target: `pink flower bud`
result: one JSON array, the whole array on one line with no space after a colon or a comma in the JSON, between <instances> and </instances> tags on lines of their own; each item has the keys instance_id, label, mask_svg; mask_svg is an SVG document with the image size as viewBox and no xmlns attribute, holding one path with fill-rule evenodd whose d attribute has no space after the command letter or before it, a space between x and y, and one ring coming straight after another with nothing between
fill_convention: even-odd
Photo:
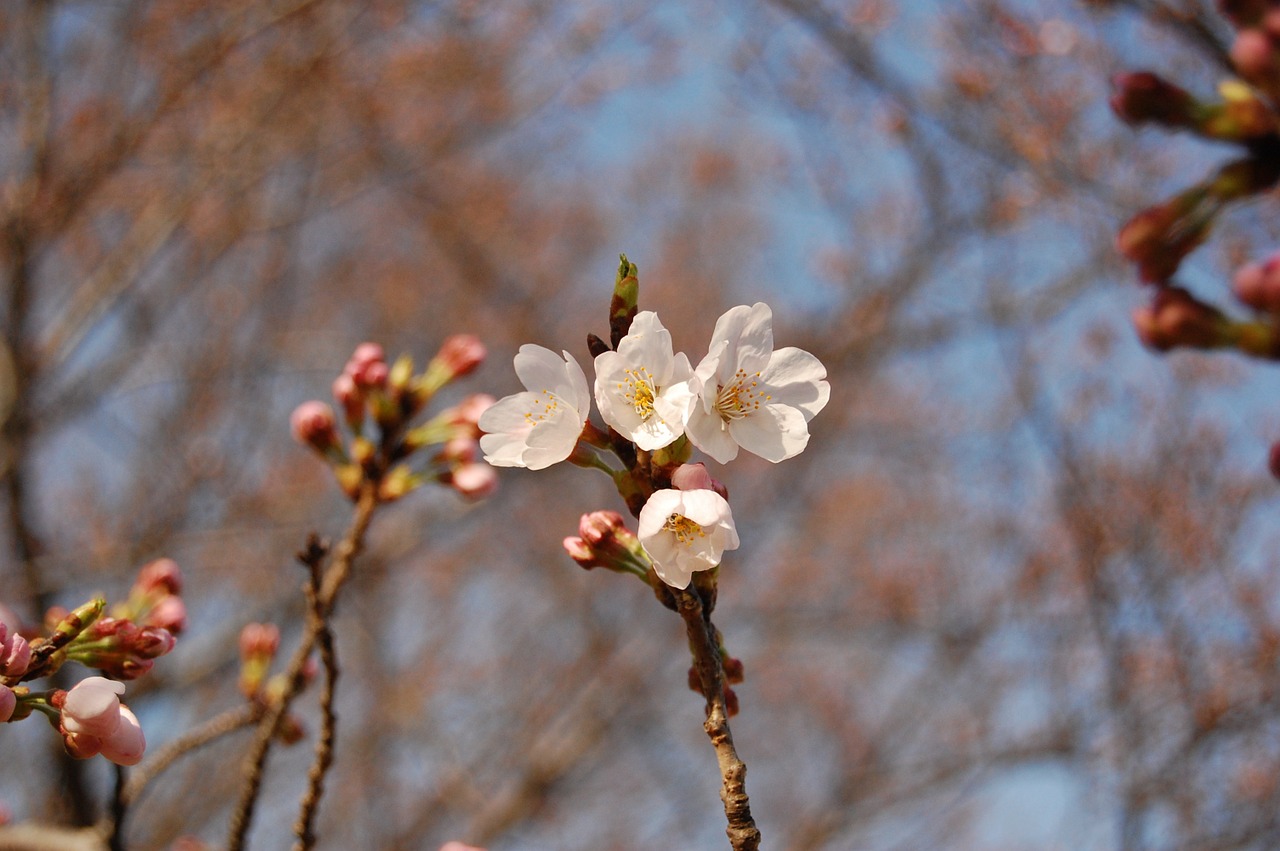
<instances>
[{"instance_id":1,"label":"pink flower bud","mask_svg":"<svg viewBox=\"0 0 1280 851\"><path fill-rule=\"evenodd\" d=\"M291 416L291 426L294 437L301 443L314 449L322 454L339 445L339 441L333 411L327 404L317 401L309 401L303 403L296 408Z\"/></svg>"},{"instance_id":2,"label":"pink flower bud","mask_svg":"<svg viewBox=\"0 0 1280 851\"><path fill-rule=\"evenodd\" d=\"M1158 351L1164 351L1176 347L1208 349L1224 345L1230 341L1231 323L1219 310L1199 301L1187 291L1177 287L1165 286L1158 289L1150 305L1134 310L1133 321L1140 338L1146 345Z\"/></svg>"},{"instance_id":3,"label":"pink flower bud","mask_svg":"<svg viewBox=\"0 0 1280 851\"><path fill-rule=\"evenodd\" d=\"M457 334L446 339L428 369L438 365L448 372L450 380L471 373L482 363L487 354L486 349L478 337L467 334Z\"/></svg>"},{"instance_id":4,"label":"pink flower bud","mask_svg":"<svg viewBox=\"0 0 1280 851\"><path fill-rule=\"evenodd\" d=\"M386 386L390 368L384 363L378 362L366 365L351 374L354 382L360 389L381 389Z\"/></svg>"},{"instance_id":5,"label":"pink flower bud","mask_svg":"<svg viewBox=\"0 0 1280 851\"><path fill-rule=\"evenodd\" d=\"M125 650L134 654L142 659L154 659L167 654L172 650L176 643L174 636L167 629L151 626L147 626L137 631L126 644Z\"/></svg>"},{"instance_id":6,"label":"pink flower bud","mask_svg":"<svg viewBox=\"0 0 1280 851\"><path fill-rule=\"evenodd\" d=\"M181 597L172 594L159 600L146 615L143 622L147 626L160 628L169 632L175 637L185 630L187 619L185 604Z\"/></svg>"},{"instance_id":7,"label":"pink flower bud","mask_svg":"<svg viewBox=\"0 0 1280 851\"><path fill-rule=\"evenodd\" d=\"M341 409L348 424L355 425L362 423L364 419L364 412L365 398L350 374L345 372L336 378L332 386L332 394Z\"/></svg>"},{"instance_id":8,"label":"pink flower bud","mask_svg":"<svg viewBox=\"0 0 1280 851\"><path fill-rule=\"evenodd\" d=\"M12 716L16 707L17 701L16 696L10 688L0 684L0 722L7 722Z\"/></svg>"},{"instance_id":9,"label":"pink flower bud","mask_svg":"<svg viewBox=\"0 0 1280 851\"><path fill-rule=\"evenodd\" d=\"M455 840L446 842L438 851L487 851L483 847L471 846Z\"/></svg>"},{"instance_id":10,"label":"pink flower bud","mask_svg":"<svg viewBox=\"0 0 1280 851\"><path fill-rule=\"evenodd\" d=\"M472 500L483 499L493 494L497 489L499 482L496 470L486 463L473 462L463 464L448 472L450 486L463 497Z\"/></svg>"},{"instance_id":11,"label":"pink flower bud","mask_svg":"<svg viewBox=\"0 0 1280 851\"><path fill-rule=\"evenodd\" d=\"M478 424L478 420L484 412L496 402L493 396L486 394L473 394L445 413L449 423L457 428L460 436L467 436L478 440L481 434Z\"/></svg>"},{"instance_id":12,"label":"pink flower bud","mask_svg":"<svg viewBox=\"0 0 1280 851\"><path fill-rule=\"evenodd\" d=\"M249 623L240 632L239 643L241 658L265 657L270 658L274 657L279 647L280 637L279 629L273 624L267 624Z\"/></svg>"},{"instance_id":13,"label":"pink flower bud","mask_svg":"<svg viewBox=\"0 0 1280 851\"><path fill-rule=\"evenodd\" d=\"M145 593L161 591L171 595L176 595L181 593L183 581L181 571L176 562L168 558L160 558L142 566L134 587Z\"/></svg>"},{"instance_id":14,"label":"pink flower bud","mask_svg":"<svg viewBox=\"0 0 1280 851\"><path fill-rule=\"evenodd\" d=\"M363 368L375 363L385 363L385 352L381 345L371 342L365 342L357 346L348 362L349 367Z\"/></svg>"},{"instance_id":15,"label":"pink flower bud","mask_svg":"<svg viewBox=\"0 0 1280 851\"><path fill-rule=\"evenodd\" d=\"M712 478L703 463L698 462L693 464L682 464L672 475L671 481L674 488L680 490L712 490L727 500L728 494L726 486L722 483Z\"/></svg>"},{"instance_id":16,"label":"pink flower bud","mask_svg":"<svg viewBox=\"0 0 1280 851\"><path fill-rule=\"evenodd\" d=\"M1116 237L1116 247L1119 252L1137 265L1142 280L1151 283L1164 282L1176 272L1183 258L1193 251L1208 235L1210 219L1198 210L1203 198L1203 191L1189 191L1166 202L1144 210L1133 217L1121 228Z\"/></svg>"},{"instance_id":17,"label":"pink flower bud","mask_svg":"<svg viewBox=\"0 0 1280 851\"><path fill-rule=\"evenodd\" d=\"M1276 73L1277 67L1274 45L1265 33L1258 29L1250 28L1239 31L1230 50L1230 56L1233 64L1242 78L1251 82L1265 83Z\"/></svg>"},{"instance_id":18,"label":"pink flower bud","mask_svg":"<svg viewBox=\"0 0 1280 851\"><path fill-rule=\"evenodd\" d=\"M582 539L593 548L602 548L610 546L618 535L627 533L625 521L617 511L603 510L581 515L579 530Z\"/></svg>"},{"instance_id":19,"label":"pink flower bud","mask_svg":"<svg viewBox=\"0 0 1280 851\"><path fill-rule=\"evenodd\" d=\"M601 566L592 549L582 538L576 536L564 537L563 544L564 548L570 557L572 559L585 569L590 569Z\"/></svg>"},{"instance_id":20,"label":"pink flower bud","mask_svg":"<svg viewBox=\"0 0 1280 851\"><path fill-rule=\"evenodd\" d=\"M1280 251L1262 261L1245 264L1238 269L1233 280L1234 293L1241 302L1254 309L1265 312L1280 312Z\"/></svg>"}]
</instances>

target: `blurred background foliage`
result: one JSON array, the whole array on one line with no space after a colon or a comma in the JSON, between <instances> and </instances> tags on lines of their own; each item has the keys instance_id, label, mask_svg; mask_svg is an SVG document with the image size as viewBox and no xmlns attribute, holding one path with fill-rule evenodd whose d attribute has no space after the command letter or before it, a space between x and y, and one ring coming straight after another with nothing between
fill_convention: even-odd
<instances>
[{"instance_id":1,"label":"blurred background foliage","mask_svg":"<svg viewBox=\"0 0 1280 851\"><path fill-rule=\"evenodd\" d=\"M47 606L123 594L143 561L167 554L184 566L192 625L175 652L129 691L153 747L236 702L235 635L250 620L297 625L303 609L294 554L311 530L337 537L350 511L322 465L288 438L288 411L327 390L356 343L373 339L425 362L449 333L480 334L492 356L457 392L515 392L510 356L526 341L586 357L585 333L607 334L607 302L619 251L640 264L641 308L654 309L696 363L722 310L763 299L774 307L778 344L805 347L826 363L833 392L806 454L776 467L749 457L712 472L727 483L744 546L723 567L717 622L748 672L734 729L767 848L1269 849L1280 845L1280 622L1266 445L1277 436L1276 378L1234 359L1185 352L1158 359L1139 349L1126 314L1141 298L1111 246L1116 224L1215 163L1217 149L1159 132L1134 133L1105 109L1110 74L1142 65L1209 92L1226 73L1227 26L1203 0L605 2L597 0L14 2L0 4L0 316L8 356L3 434L0 600L34 624ZM320 817L321 848L433 849L455 837L496 850L722 848L724 815L679 621L635 582L578 569L559 546L584 511L621 507L604 478L568 467L504 473L500 495L473 507L444 492L421 492L383 511L337 619L342 683L337 765ZM17 818L78 822L100 814L110 775L102 761L62 764L56 735L31 722L0 735L0 796ZM247 733L186 759L130 815L129 847L162 849L183 833L223 842ZM1250 209L1183 267L1184 285L1221 297L1231 268L1280 238L1268 208ZM311 753L305 746L275 753L251 844L284 845Z\"/></svg>"}]
</instances>

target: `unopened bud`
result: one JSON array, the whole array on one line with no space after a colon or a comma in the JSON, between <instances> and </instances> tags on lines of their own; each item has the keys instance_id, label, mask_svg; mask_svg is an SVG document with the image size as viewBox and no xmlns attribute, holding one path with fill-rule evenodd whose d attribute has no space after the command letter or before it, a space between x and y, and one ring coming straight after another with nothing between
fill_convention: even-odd
<instances>
[{"instance_id":1,"label":"unopened bud","mask_svg":"<svg viewBox=\"0 0 1280 851\"><path fill-rule=\"evenodd\" d=\"M158 592L162 591L173 596L181 593L183 580L181 571L176 562L168 558L159 558L145 565L140 569L138 577L135 583L135 587L144 593Z\"/></svg>"},{"instance_id":2,"label":"unopened bud","mask_svg":"<svg viewBox=\"0 0 1280 851\"><path fill-rule=\"evenodd\" d=\"M728 500L728 493L725 485L711 477L705 465L701 462L690 464L683 464L672 474L671 481L673 488L684 491L693 490L712 490L723 498Z\"/></svg>"},{"instance_id":3,"label":"unopened bud","mask_svg":"<svg viewBox=\"0 0 1280 851\"><path fill-rule=\"evenodd\" d=\"M1113 93L1110 99L1110 105L1117 116L1127 123L1136 125L1149 122L1174 127L1191 127L1195 125L1196 101L1183 89L1150 72L1121 73L1112 78Z\"/></svg>"},{"instance_id":4,"label":"unopened bud","mask_svg":"<svg viewBox=\"0 0 1280 851\"><path fill-rule=\"evenodd\" d=\"M478 337L468 334L457 334L446 339L438 352L428 365L419 385L423 393L430 396L442 387L457 378L471 373L482 363L488 351Z\"/></svg>"},{"instance_id":5,"label":"unopened bud","mask_svg":"<svg viewBox=\"0 0 1280 851\"><path fill-rule=\"evenodd\" d=\"M1166 351L1175 347L1206 349L1215 348L1230 344L1233 339L1231 321L1217 309L1198 300L1187 291L1178 287L1166 286L1158 289L1150 304L1134 311L1133 321L1142 342L1157 351Z\"/></svg>"},{"instance_id":6,"label":"unopened bud","mask_svg":"<svg viewBox=\"0 0 1280 851\"><path fill-rule=\"evenodd\" d=\"M1244 79L1264 87L1270 84L1275 78L1277 70L1275 47L1271 40L1264 31L1254 28L1248 28L1240 31L1233 42L1230 51L1230 58L1239 75Z\"/></svg>"},{"instance_id":7,"label":"unopened bud","mask_svg":"<svg viewBox=\"0 0 1280 851\"><path fill-rule=\"evenodd\" d=\"M329 405L315 400L302 403L296 408L291 416L291 427L295 439L323 455L340 448L340 444L333 412Z\"/></svg>"},{"instance_id":8,"label":"unopened bud","mask_svg":"<svg viewBox=\"0 0 1280 851\"><path fill-rule=\"evenodd\" d=\"M1280 252L1276 252L1264 260L1245 264L1238 269L1233 278L1233 289L1236 296L1242 303L1258 311L1272 313L1280 313Z\"/></svg>"},{"instance_id":9,"label":"unopened bud","mask_svg":"<svg viewBox=\"0 0 1280 851\"><path fill-rule=\"evenodd\" d=\"M486 463L472 462L459 465L441 476L441 481L450 486L462 496L473 501L487 498L497 490L499 482L496 470Z\"/></svg>"},{"instance_id":10,"label":"unopened bud","mask_svg":"<svg viewBox=\"0 0 1280 851\"><path fill-rule=\"evenodd\" d=\"M350 374L345 372L336 378L332 386L332 393L335 400L342 410L346 422L353 430L357 430L363 425L365 408L365 397Z\"/></svg>"},{"instance_id":11,"label":"unopened bud","mask_svg":"<svg viewBox=\"0 0 1280 851\"><path fill-rule=\"evenodd\" d=\"M1212 206L1206 203L1206 192L1202 189L1194 189L1137 214L1122 227L1116 236L1116 248L1123 255L1138 265L1140 277L1147 282L1156 283L1165 281L1175 273L1183 258L1194 250L1207 237L1211 221Z\"/></svg>"}]
</instances>

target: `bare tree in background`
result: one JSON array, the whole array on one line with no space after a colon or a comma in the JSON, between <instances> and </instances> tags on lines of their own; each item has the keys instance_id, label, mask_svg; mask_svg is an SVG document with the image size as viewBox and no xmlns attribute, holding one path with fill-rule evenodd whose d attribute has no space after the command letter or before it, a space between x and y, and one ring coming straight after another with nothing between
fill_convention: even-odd
<instances>
[{"instance_id":1,"label":"bare tree in background","mask_svg":"<svg viewBox=\"0 0 1280 851\"><path fill-rule=\"evenodd\" d=\"M305 614L295 553L312 530L337 536L348 510L325 470L288 440L287 412L304 397L322 395L356 342L371 338L425 360L454 331L480 334L492 358L466 389L510 392L509 356L528 340L586 358L585 332L605 334L613 258L623 249L641 266L641 309L655 309L694 358L707 324L732 304L773 301L780 339L794 340L826 363L834 395L807 453L782 468L745 462L726 476L747 555L726 561L717 621L746 671L735 729L767 847L800 849L962 847L1272 848L1276 843L1274 539L1261 522L1274 486L1241 453L1265 444L1252 399L1268 379L1187 352L1157 364L1134 346L1113 229L1188 169L1186 149L1126 129L1104 110L1110 73L1149 60L1212 88L1225 72L1230 31L1207 4L825 3L785 0L752 4L312 3L9 3L0 10L0 169L9 407L5 421L3 602L34 624L49 606L122 591L141 562L167 553L185 568L193 624L175 654L129 692L154 748L237 704L234 639L245 622L274 620L294 642ZM680 626L637 587L576 568L559 548L583 511L616 506L606 482L558 469L534 478L515 471L486 505L419 493L381 514L334 622L343 667L336 760L317 825L321 847L432 849L454 836L493 849L722 848L723 823ZM127 847L163 849L183 834L223 842L249 736L234 734L176 764L129 811ZM98 761L72 762L40 724L5 726L2 776L0 795L19 820L87 824L102 816L111 783ZM273 754L250 847L287 843L311 753L305 745ZM1278 236L1263 216L1193 257L1186 273L1211 285ZM1059 816L1019 829L1013 813L1041 805ZM688 108L690 80L710 80L718 95ZM297 708L310 734L317 732L314 697Z\"/></svg>"}]
</instances>

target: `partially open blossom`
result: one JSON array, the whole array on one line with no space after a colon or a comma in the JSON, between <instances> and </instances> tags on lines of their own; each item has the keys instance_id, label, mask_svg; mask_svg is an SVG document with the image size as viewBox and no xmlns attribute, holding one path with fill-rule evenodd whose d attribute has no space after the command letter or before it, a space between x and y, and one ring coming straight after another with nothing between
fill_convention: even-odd
<instances>
[{"instance_id":1,"label":"partially open blossom","mask_svg":"<svg viewBox=\"0 0 1280 851\"><path fill-rule=\"evenodd\" d=\"M293 412L290 419L293 436L301 443L323 454L340 446L333 411L329 405L315 400L301 403Z\"/></svg>"},{"instance_id":2,"label":"partially open blossom","mask_svg":"<svg viewBox=\"0 0 1280 851\"><path fill-rule=\"evenodd\" d=\"M690 383L694 373L685 354L674 354L671 336L652 310L636 313L628 332L619 342L617 349L603 352L595 358L595 398L602 417L612 427L643 450L652 451L669 445L682 435L695 398Z\"/></svg>"},{"instance_id":3,"label":"partially open blossom","mask_svg":"<svg viewBox=\"0 0 1280 851\"><path fill-rule=\"evenodd\" d=\"M740 447L774 463L801 453L809 441L808 422L828 403L830 391L825 368L814 355L794 347L773 350L772 312L766 303L732 308L720 317L715 327L709 352L696 369L699 396L688 422L687 433L693 444L722 464L735 458Z\"/></svg>"},{"instance_id":4,"label":"partially open blossom","mask_svg":"<svg viewBox=\"0 0 1280 851\"><path fill-rule=\"evenodd\" d=\"M135 765L140 761L145 749L145 739L135 715L118 700L125 690L124 685L101 677L88 677L64 694L60 702L61 716L60 725L68 752L76 758L87 758L100 753L109 760L121 765Z\"/></svg>"},{"instance_id":5,"label":"partially open blossom","mask_svg":"<svg viewBox=\"0 0 1280 851\"><path fill-rule=\"evenodd\" d=\"M638 522L638 537L658 576L669 585L682 589L687 587L694 572L713 568L719 564L725 551L736 549L740 544L728 502L715 491L662 489L652 494L641 511Z\"/></svg>"},{"instance_id":6,"label":"partially open blossom","mask_svg":"<svg viewBox=\"0 0 1280 851\"><path fill-rule=\"evenodd\" d=\"M0 675L7 676L20 676L27 671L30 661L31 653L29 644L26 639L15 631L11 631L0 621Z\"/></svg>"},{"instance_id":7,"label":"partially open blossom","mask_svg":"<svg viewBox=\"0 0 1280 851\"><path fill-rule=\"evenodd\" d=\"M526 467L532 470L542 469L566 459L573 451L587 421L591 397L585 375L575 359L567 351L561 357L541 346L527 344L522 346L514 360L515 370L527 391L502 398L480 416L479 427L485 433L479 441L487 462L499 467Z\"/></svg>"}]
</instances>

